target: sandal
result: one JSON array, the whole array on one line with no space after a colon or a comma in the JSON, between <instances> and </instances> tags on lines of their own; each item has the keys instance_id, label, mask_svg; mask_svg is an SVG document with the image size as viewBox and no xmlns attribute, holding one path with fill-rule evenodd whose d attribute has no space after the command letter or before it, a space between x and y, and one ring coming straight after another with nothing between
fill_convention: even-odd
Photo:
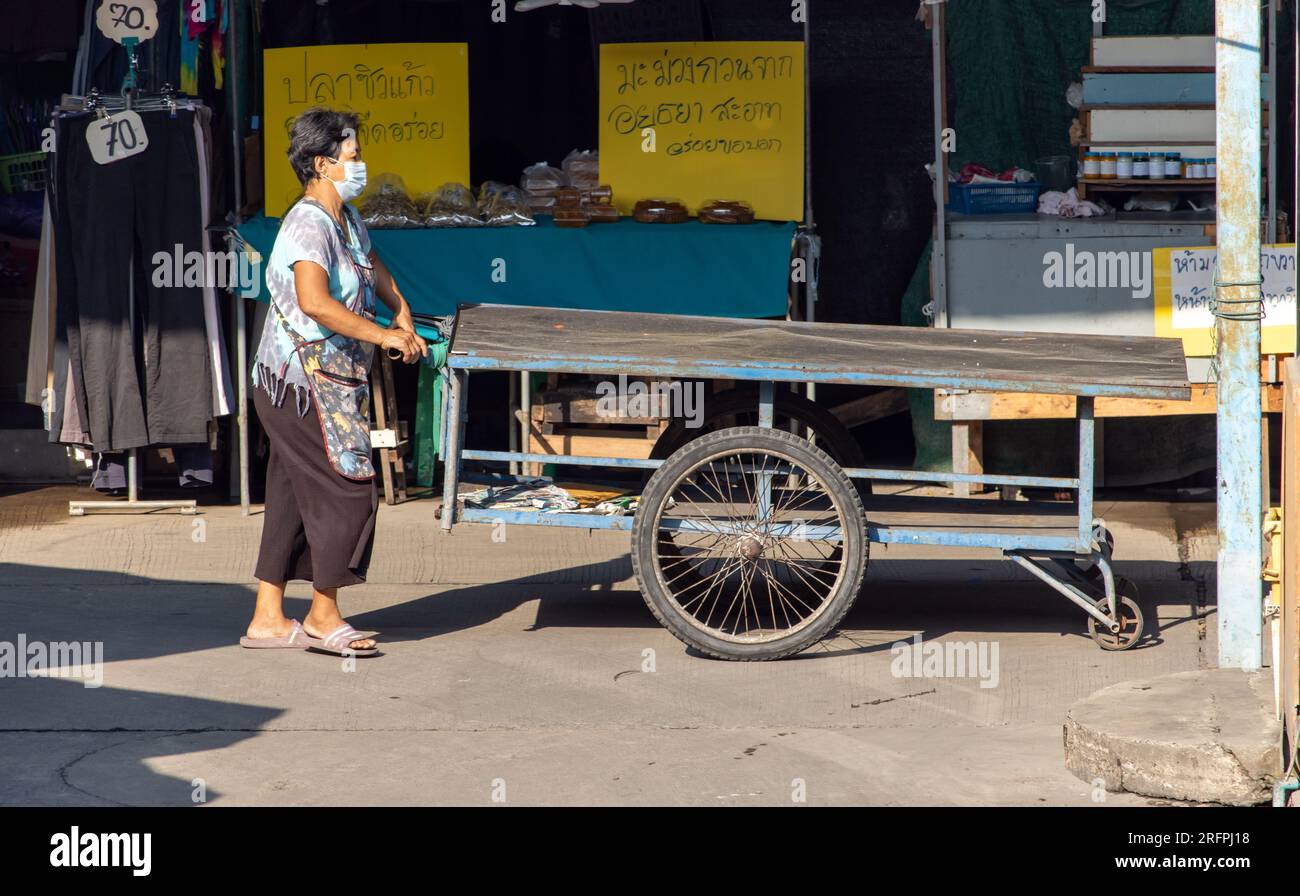
<instances>
[{"instance_id":1,"label":"sandal","mask_svg":"<svg viewBox=\"0 0 1300 896\"><path fill-rule=\"evenodd\" d=\"M379 652L377 647L358 649L351 649L348 645L355 641L370 639L370 636L357 631L349 623L345 623L323 638L317 638L312 636L304 631L303 636L306 646L325 651L340 656L372 656Z\"/></svg>"},{"instance_id":2,"label":"sandal","mask_svg":"<svg viewBox=\"0 0 1300 896\"><path fill-rule=\"evenodd\" d=\"M265 638L253 638L246 636L242 636L239 642L241 647L252 649L306 649L309 645L309 639L300 623L295 619L290 632L284 636Z\"/></svg>"}]
</instances>

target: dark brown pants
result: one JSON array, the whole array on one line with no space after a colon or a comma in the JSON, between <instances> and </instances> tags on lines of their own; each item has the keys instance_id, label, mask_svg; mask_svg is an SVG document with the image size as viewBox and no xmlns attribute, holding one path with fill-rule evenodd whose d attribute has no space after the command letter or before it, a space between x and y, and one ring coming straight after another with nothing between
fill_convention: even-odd
<instances>
[{"instance_id":1,"label":"dark brown pants","mask_svg":"<svg viewBox=\"0 0 1300 896\"><path fill-rule=\"evenodd\" d=\"M337 473L329 463L314 401L304 417L298 415L292 395L277 408L263 389L253 388L256 412L270 440L262 534L255 578L279 584L294 579L311 581L317 591L364 582L372 551L378 502L375 480L353 481Z\"/></svg>"}]
</instances>

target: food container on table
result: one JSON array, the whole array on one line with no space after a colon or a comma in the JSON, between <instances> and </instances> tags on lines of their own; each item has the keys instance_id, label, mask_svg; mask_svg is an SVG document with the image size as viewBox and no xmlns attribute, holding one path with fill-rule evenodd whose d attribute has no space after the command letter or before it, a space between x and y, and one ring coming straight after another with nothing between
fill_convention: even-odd
<instances>
[{"instance_id":1,"label":"food container on table","mask_svg":"<svg viewBox=\"0 0 1300 896\"><path fill-rule=\"evenodd\" d=\"M737 200L710 200L701 206L698 213L698 217L701 222L715 224L752 224L755 216L752 206L745 202Z\"/></svg>"},{"instance_id":2,"label":"food container on table","mask_svg":"<svg viewBox=\"0 0 1300 896\"><path fill-rule=\"evenodd\" d=\"M654 198L639 200L634 207L633 216L636 221L644 223L681 223L687 221L688 215L686 207L680 200L674 199Z\"/></svg>"}]
</instances>

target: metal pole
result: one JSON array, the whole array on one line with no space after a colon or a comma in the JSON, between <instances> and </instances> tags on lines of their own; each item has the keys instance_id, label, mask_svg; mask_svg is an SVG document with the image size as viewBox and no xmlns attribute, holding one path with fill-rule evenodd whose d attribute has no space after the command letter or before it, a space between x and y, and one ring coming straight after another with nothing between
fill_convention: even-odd
<instances>
[{"instance_id":1,"label":"metal pole","mask_svg":"<svg viewBox=\"0 0 1300 896\"><path fill-rule=\"evenodd\" d=\"M450 532L456 513L459 469L463 444L464 422L468 374L465 370L449 369L447 379L449 394L444 465L443 501L441 508L441 529Z\"/></svg>"},{"instance_id":2,"label":"metal pole","mask_svg":"<svg viewBox=\"0 0 1300 896\"><path fill-rule=\"evenodd\" d=\"M805 120L804 124L805 188L805 225L811 232L815 227L812 197L811 120L811 106L812 96L810 87L811 11L810 13L811 0L806 0L804 7L803 39L804 45L804 100Z\"/></svg>"},{"instance_id":3,"label":"metal pole","mask_svg":"<svg viewBox=\"0 0 1300 896\"><path fill-rule=\"evenodd\" d=\"M234 289L230 294L235 304L236 324L236 374L238 378L238 410L237 417L238 439L238 473L241 516L250 515L249 436L247 381L247 317L245 299ZM230 125L232 137L233 209L236 221L240 221L243 204L242 186L243 164L243 122L239 102L239 55L241 48L238 43L239 21L239 0L232 0L229 9L229 25L227 39L226 85L230 99Z\"/></svg>"},{"instance_id":4,"label":"metal pole","mask_svg":"<svg viewBox=\"0 0 1300 896\"><path fill-rule=\"evenodd\" d=\"M804 47L804 110L805 202L804 225L806 235L803 241L805 267L805 321L812 322L816 320L816 304L818 300L818 271L821 255L820 237L816 234L812 190L812 137L811 106L812 102L811 79L811 0L804 5L803 39ZM816 383L809 382L804 385L804 396L810 401L816 402Z\"/></svg>"},{"instance_id":5,"label":"metal pole","mask_svg":"<svg viewBox=\"0 0 1300 896\"><path fill-rule=\"evenodd\" d=\"M1277 242L1276 226L1277 222L1277 148L1279 136L1279 116L1277 108L1277 13L1281 0L1268 0L1268 86L1266 95L1269 120L1268 132L1267 183L1268 190L1267 205L1266 240L1271 244Z\"/></svg>"},{"instance_id":6,"label":"metal pole","mask_svg":"<svg viewBox=\"0 0 1300 896\"><path fill-rule=\"evenodd\" d=\"M1078 432L1078 471L1079 485L1077 493L1078 537L1080 547L1089 544L1092 538L1094 519L1095 434L1094 399L1090 396L1078 396L1076 400Z\"/></svg>"},{"instance_id":7,"label":"metal pole","mask_svg":"<svg viewBox=\"0 0 1300 896\"><path fill-rule=\"evenodd\" d=\"M532 413L531 396L531 371L519 371L518 385L520 400L520 417L517 422L521 449L526 452L531 451L531 419ZM523 464L518 464L516 468L517 475L523 475L527 471Z\"/></svg>"},{"instance_id":8,"label":"metal pole","mask_svg":"<svg viewBox=\"0 0 1300 896\"><path fill-rule=\"evenodd\" d=\"M931 7L932 17L931 27L933 80L932 85L934 157L934 198L936 210L934 241L931 264L933 275L933 326L948 327L946 243L946 220L945 207L947 170L946 157L943 147L945 81L944 24L944 5L936 1Z\"/></svg>"},{"instance_id":9,"label":"metal pole","mask_svg":"<svg viewBox=\"0 0 1300 896\"><path fill-rule=\"evenodd\" d=\"M250 515L249 461L249 425L247 388L249 375L247 369L247 328L245 299L236 292L232 292L236 316L236 350L238 411L237 416L238 438L238 459L239 493L242 517Z\"/></svg>"},{"instance_id":10,"label":"metal pole","mask_svg":"<svg viewBox=\"0 0 1300 896\"><path fill-rule=\"evenodd\" d=\"M238 31L239 0L232 0L228 13L229 20L228 35L226 85L230 100L234 211L237 218L241 213L243 202L242 190L243 158L243 123L239 106L238 64L239 60Z\"/></svg>"},{"instance_id":11,"label":"metal pole","mask_svg":"<svg viewBox=\"0 0 1300 896\"><path fill-rule=\"evenodd\" d=\"M1218 523L1217 594L1219 667L1258 670L1262 664L1262 627L1261 408L1259 394L1261 280L1260 275L1260 57L1261 17L1259 0L1220 0L1215 5L1216 26L1217 236L1218 269L1215 287L1217 393Z\"/></svg>"}]
</instances>

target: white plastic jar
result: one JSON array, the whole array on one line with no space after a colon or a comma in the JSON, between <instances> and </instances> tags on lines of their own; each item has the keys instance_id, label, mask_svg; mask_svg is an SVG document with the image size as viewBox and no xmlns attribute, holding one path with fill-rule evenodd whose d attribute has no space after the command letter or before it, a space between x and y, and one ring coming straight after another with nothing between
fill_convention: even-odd
<instances>
[{"instance_id":1,"label":"white plastic jar","mask_svg":"<svg viewBox=\"0 0 1300 896\"><path fill-rule=\"evenodd\" d=\"M1166 158L1163 151L1153 151L1150 156L1149 167L1149 175L1150 179L1164 179L1166 175Z\"/></svg>"}]
</instances>

